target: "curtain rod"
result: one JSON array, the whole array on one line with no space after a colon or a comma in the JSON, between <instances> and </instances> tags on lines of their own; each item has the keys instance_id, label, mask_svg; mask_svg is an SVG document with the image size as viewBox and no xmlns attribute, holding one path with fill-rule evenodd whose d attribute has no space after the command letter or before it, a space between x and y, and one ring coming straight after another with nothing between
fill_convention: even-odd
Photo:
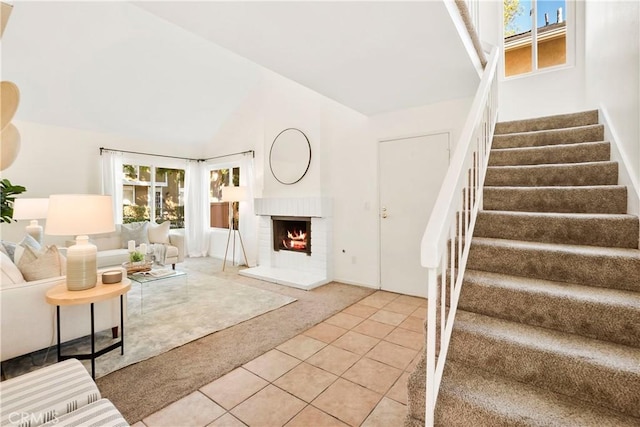
<instances>
[{"instance_id":1,"label":"curtain rod","mask_svg":"<svg viewBox=\"0 0 640 427\"><path fill-rule=\"evenodd\" d=\"M207 158L201 160L205 161L212 160L220 158L228 157L242 154L246 154L251 153L252 157L255 158L255 151L253 150L247 150L245 151L223 155Z\"/></svg>"},{"instance_id":2,"label":"curtain rod","mask_svg":"<svg viewBox=\"0 0 640 427\"><path fill-rule=\"evenodd\" d=\"M248 150L240 152L222 155L208 158L200 159L189 158L177 156L163 155L151 153L138 152L100 147L100 155L102 155L103 151L121 152L122 153L134 154L152 156L158 157L179 159L186 160L202 162L216 159L238 155L251 153L253 158L255 158L255 150Z\"/></svg>"},{"instance_id":3,"label":"curtain rod","mask_svg":"<svg viewBox=\"0 0 640 427\"><path fill-rule=\"evenodd\" d=\"M131 151L115 149L100 147L100 155L102 155L103 151L107 151L124 153L151 156L167 158L179 159L186 160L202 162L205 159L199 159L183 157L177 156L165 155L150 153Z\"/></svg>"}]
</instances>

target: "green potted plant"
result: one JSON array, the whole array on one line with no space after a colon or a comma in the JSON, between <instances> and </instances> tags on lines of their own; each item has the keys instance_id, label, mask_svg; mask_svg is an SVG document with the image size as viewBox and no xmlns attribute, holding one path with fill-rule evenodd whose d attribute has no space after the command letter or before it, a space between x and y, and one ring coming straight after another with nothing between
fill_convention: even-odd
<instances>
[{"instance_id":1,"label":"green potted plant","mask_svg":"<svg viewBox=\"0 0 640 427\"><path fill-rule=\"evenodd\" d=\"M15 199L15 195L20 194L26 191L26 187L11 184L11 182L7 179L2 179L0 182L0 219L0 223L11 223L13 220L13 204Z\"/></svg>"},{"instance_id":2,"label":"green potted plant","mask_svg":"<svg viewBox=\"0 0 640 427\"><path fill-rule=\"evenodd\" d=\"M129 257L131 263L140 262L145 261L145 255L142 253L138 251L134 251L132 252L131 252Z\"/></svg>"}]
</instances>

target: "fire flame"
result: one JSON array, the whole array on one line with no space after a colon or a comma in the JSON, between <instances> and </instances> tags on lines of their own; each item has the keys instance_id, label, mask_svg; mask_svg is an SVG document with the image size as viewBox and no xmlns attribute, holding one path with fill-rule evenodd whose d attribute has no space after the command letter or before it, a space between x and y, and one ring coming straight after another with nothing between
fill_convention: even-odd
<instances>
[{"instance_id":1,"label":"fire flame","mask_svg":"<svg viewBox=\"0 0 640 427\"><path fill-rule=\"evenodd\" d=\"M307 233L303 232L301 230L297 232L287 231L287 235L289 242L286 241L286 239L282 241L283 246L287 248L302 250L306 249L307 244L306 239Z\"/></svg>"}]
</instances>

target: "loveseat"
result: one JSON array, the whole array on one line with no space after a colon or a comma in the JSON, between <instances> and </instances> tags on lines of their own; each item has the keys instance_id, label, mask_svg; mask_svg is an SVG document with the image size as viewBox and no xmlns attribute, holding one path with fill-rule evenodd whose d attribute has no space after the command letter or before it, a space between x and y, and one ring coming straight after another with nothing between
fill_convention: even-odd
<instances>
[{"instance_id":1,"label":"loveseat","mask_svg":"<svg viewBox=\"0 0 640 427\"><path fill-rule=\"evenodd\" d=\"M97 264L98 268L114 266L120 266L129 260L128 241L133 240L137 249L144 243L147 247L148 255L155 254L158 259L162 255L156 262L163 265L171 265L175 270L175 264L184 261L184 236L181 230L171 230L169 221L159 224L147 222L137 222L126 224L116 225L116 231L98 235L90 236L90 242L97 246Z\"/></svg>"}]
</instances>

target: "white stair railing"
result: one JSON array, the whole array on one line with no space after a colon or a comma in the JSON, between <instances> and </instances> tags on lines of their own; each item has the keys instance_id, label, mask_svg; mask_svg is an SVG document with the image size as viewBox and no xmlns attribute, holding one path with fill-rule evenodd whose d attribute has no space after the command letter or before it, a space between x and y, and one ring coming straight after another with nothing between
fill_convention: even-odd
<instances>
[{"instance_id":1,"label":"white stair railing","mask_svg":"<svg viewBox=\"0 0 640 427\"><path fill-rule=\"evenodd\" d=\"M482 208L482 191L497 115L497 104L498 100L496 71L500 49L493 47L479 86L433 210L422 239L421 248L421 264L428 269L428 298L426 352L426 402L425 421L427 426L433 426L435 408L447 353L473 232L478 211Z\"/></svg>"}]
</instances>

